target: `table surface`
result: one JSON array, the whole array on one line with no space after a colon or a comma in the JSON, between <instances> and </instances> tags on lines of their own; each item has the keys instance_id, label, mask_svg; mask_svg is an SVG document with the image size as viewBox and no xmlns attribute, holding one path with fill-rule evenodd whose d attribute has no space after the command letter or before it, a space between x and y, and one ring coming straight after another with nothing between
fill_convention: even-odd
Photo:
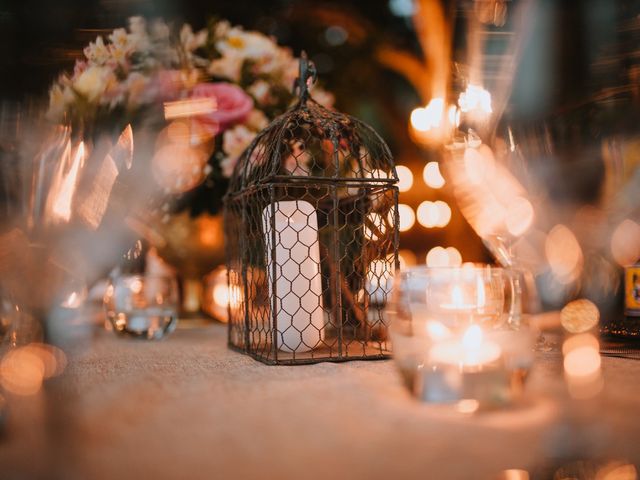
<instances>
[{"instance_id":1,"label":"table surface","mask_svg":"<svg viewBox=\"0 0 640 480\"><path fill-rule=\"evenodd\" d=\"M402 386L392 361L325 363L303 366L267 366L226 347L226 326L217 324L204 327L178 330L164 341L150 342L118 338L110 332L98 332L87 347L71 355L64 375L50 382L40 394L11 401L5 434L0 443L0 478L124 479L129 478L312 478L416 478L443 479L495 478L502 469L516 468L539 472L572 457L615 456L640 465L640 416L638 412L640 361L616 358L603 358L605 389L595 400L584 402L569 401L564 391L559 354L539 354L529 380L525 401L508 409L463 415L447 407L416 403Z\"/></svg>"}]
</instances>

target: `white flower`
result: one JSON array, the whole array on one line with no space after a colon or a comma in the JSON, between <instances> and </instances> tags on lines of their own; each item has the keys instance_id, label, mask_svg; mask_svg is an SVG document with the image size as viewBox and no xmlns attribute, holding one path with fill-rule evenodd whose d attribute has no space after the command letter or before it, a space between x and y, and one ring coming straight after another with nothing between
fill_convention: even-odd
<instances>
[{"instance_id":1,"label":"white flower","mask_svg":"<svg viewBox=\"0 0 640 480\"><path fill-rule=\"evenodd\" d=\"M247 92L254 97L255 100L260 104L265 104L269 101L270 88L270 84L264 80L258 80L247 88Z\"/></svg>"},{"instance_id":2,"label":"white flower","mask_svg":"<svg viewBox=\"0 0 640 480\"><path fill-rule=\"evenodd\" d=\"M210 64L208 70L209 73L214 76L228 79L237 82L240 80L242 66L244 61L242 56L232 54L218 59L213 60Z\"/></svg>"},{"instance_id":3,"label":"white flower","mask_svg":"<svg viewBox=\"0 0 640 480\"><path fill-rule=\"evenodd\" d=\"M111 58L111 60L117 64L121 65L125 65L127 61L128 50L125 46L124 48L115 44L111 44L109 47L109 51Z\"/></svg>"},{"instance_id":4,"label":"white flower","mask_svg":"<svg viewBox=\"0 0 640 480\"><path fill-rule=\"evenodd\" d=\"M256 133L250 130L244 125L237 125L233 128L225 131L223 135L223 150L226 155L221 164L222 172L225 177L230 177L240 156L249 145L256 135Z\"/></svg>"},{"instance_id":5,"label":"white flower","mask_svg":"<svg viewBox=\"0 0 640 480\"><path fill-rule=\"evenodd\" d=\"M95 42L90 42L89 46L84 49L84 53L89 62L96 65L103 65L109 58L109 50L105 45L103 40L101 36L98 36Z\"/></svg>"},{"instance_id":6,"label":"white flower","mask_svg":"<svg viewBox=\"0 0 640 480\"><path fill-rule=\"evenodd\" d=\"M69 105L72 104L75 98L73 93L69 86L56 83L51 89L49 95L49 108L47 114L47 119L54 121L61 121Z\"/></svg>"},{"instance_id":7,"label":"white flower","mask_svg":"<svg viewBox=\"0 0 640 480\"><path fill-rule=\"evenodd\" d=\"M192 52L197 49L205 45L208 36L208 32L204 29L196 33L193 32L192 27L188 24L184 24L180 32L180 40L183 47L187 52Z\"/></svg>"},{"instance_id":8,"label":"white flower","mask_svg":"<svg viewBox=\"0 0 640 480\"><path fill-rule=\"evenodd\" d=\"M77 92L85 97L92 102L98 99L105 91L110 81L114 80L114 74L110 68L101 66L90 66L80 74L73 82L73 87Z\"/></svg>"},{"instance_id":9,"label":"white flower","mask_svg":"<svg viewBox=\"0 0 640 480\"><path fill-rule=\"evenodd\" d=\"M229 30L225 37L216 42L216 48L223 56L234 55L239 55L242 57L254 60L259 60L267 56L273 55L277 51L277 46L271 39L260 33L256 32L246 32L237 26Z\"/></svg>"},{"instance_id":10,"label":"white flower","mask_svg":"<svg viewBox=\"0 0 640 480\"><path fill-rule=\"evenodd\" d=\"M127 29L121 28L115 30L109 35L109 39L115 49L116 48L126 51L130 48L130 40L126 30Z\"/></svg>"}]
</instances>

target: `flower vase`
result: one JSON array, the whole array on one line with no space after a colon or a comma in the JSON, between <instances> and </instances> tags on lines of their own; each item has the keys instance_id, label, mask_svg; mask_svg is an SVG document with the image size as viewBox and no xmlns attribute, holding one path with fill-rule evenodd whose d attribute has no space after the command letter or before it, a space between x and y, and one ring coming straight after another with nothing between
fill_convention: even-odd
<instances>
[{"instance_id":1,"label":"flower vase","mask_svg":"<svg viewBox=\"0 0 640 480\"><path fill-rule=\"evenodd\" d=\"M181 305L181 318L211 318L202 310L204 286L204 277L215 268L224 263L223 217L221 213L217 214L202 213L194 218L187 211L171 215L154 228L164 241L156 247L159 256L176 270L180 284L182 294Z\"/></svg>"}]
</instances>

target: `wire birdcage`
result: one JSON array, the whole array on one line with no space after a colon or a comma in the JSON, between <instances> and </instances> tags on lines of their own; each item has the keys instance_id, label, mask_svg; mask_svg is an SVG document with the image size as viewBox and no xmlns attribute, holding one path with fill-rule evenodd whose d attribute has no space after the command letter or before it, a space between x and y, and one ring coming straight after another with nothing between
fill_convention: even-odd
<instances>
[{"instance_id":1,"label":"wire birdcage","mask_svg":"<svg viewBox=\"0 0 640 480\"><path fill-rule=\"evenodd\" d=\"M398 180L391 154L386 144L372 128L355 118L326 109L311 98L308 88L315 79L315 69L303 53L300 63L300 74L295 87L299 96L298 103L260 132L238 161L225 200L225 226L229 295L229 345L268 364L292 364L386 358L390 354L383 308L390 290L393 271L398 267Z\"/></svg>"}]
</instances>

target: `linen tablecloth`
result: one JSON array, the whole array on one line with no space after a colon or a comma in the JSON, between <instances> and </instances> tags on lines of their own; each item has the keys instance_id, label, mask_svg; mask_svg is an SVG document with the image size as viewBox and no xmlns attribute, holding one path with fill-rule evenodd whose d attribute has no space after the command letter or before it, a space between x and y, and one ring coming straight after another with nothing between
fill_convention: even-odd
<instances>
[{"instance_id":1,"label":"linen tablecloth","mask_svg":"<svg viewBox=\"0 0 640 480\"><path fill-rule=\"evenodd\" d=\"M602 359L606 387L596 400L585 402L569 401L563 387L560 355L540 353L528 383L526 400L511 408L465 416L450 408L416 403L402 386L392 361L325 363L303 366L267 366L227 348L225 325L212 325L179 330L161 342L149 342L117 338L113 333L101 331L82 348L69 354L69 363L63 376L49 382L40 394L12 402L4 435L0 443L0 479L60 478L65 479L191 478L358 479L395 478L446 479L497 478L502 469L525 469L530 471L575 457L613 456L640 464L640 361L616 358Z\"/></svg>"}]
</instances>

